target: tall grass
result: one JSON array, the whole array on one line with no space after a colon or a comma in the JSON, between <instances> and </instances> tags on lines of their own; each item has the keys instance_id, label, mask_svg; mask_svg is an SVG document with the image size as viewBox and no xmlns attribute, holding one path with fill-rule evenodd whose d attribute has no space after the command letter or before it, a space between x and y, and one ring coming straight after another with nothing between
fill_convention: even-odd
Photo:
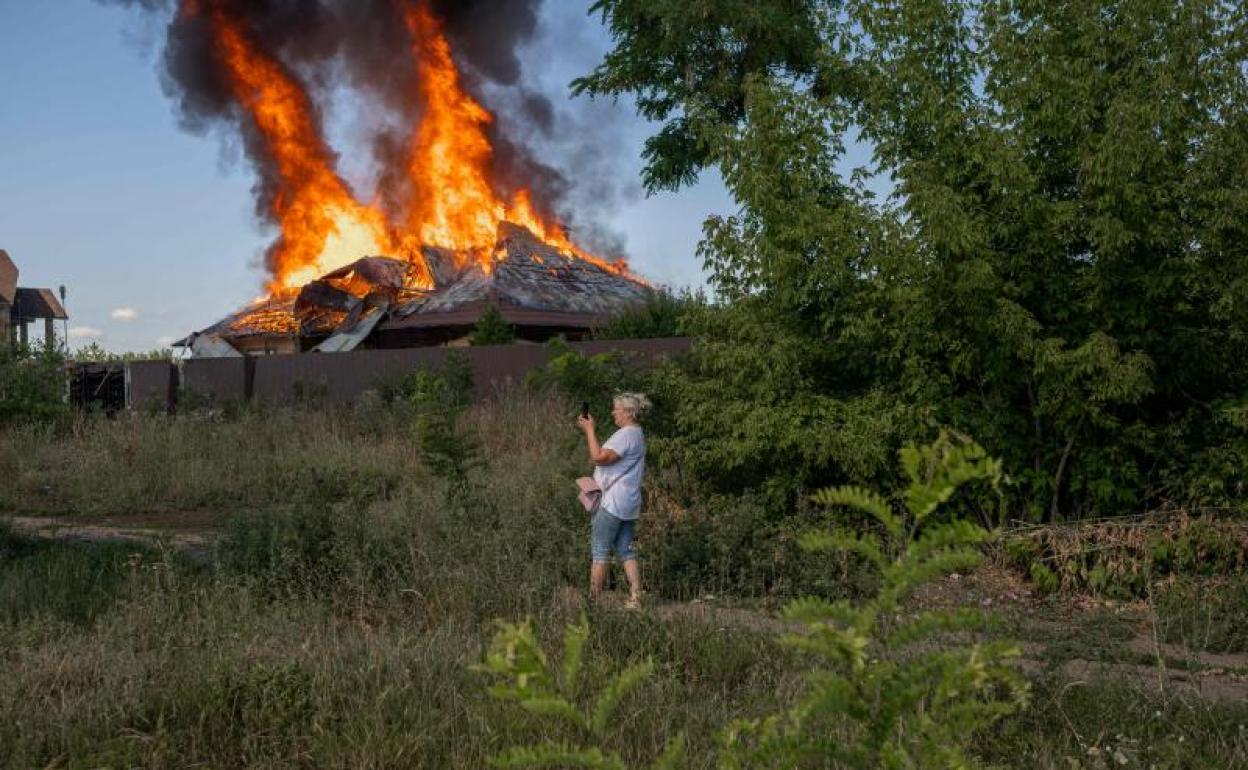
<instances>
[{"instance_id":1,"label":"tall grass","mask_svg":"<svg viewBox=\"0 0 1248 770\"><path fill-rule=\"evenodd\" d=\"M475 434L483 461L461 486L431 475L413 450L404 409L380 404L334 411L243 412L220 421L152 416L80 420L60 434L28 427L0 433L0 474L13 481L0 490L4 510L87 514L216 510L226 523L211 567L133 546L32 542L0 531L0 767L318 767L478 768L505 746L531 742L541 723L492 701L469 665L478 661L500 618L531 617L548 642L579 615L586 562L586 517L571 497L569 479L585 470L568 403L515 392L464 413L458 428ZM680 730L690 736L689 768L715 767L715 731L730 721L770 713L800 692L805 661L761 632L592 607L586 686L599 687L618 666L653 657L658 671L623 707L613 749L630 760L650 757ZM1033 712L1006 721L976 744L986 757L1012 766L1086 767L1091 737L1120 733L1134 742L1131 755L1165 760L1157 766L1234 766L1245 761L1244 708L1153 703L1135 692L1096 685L1039 699ZM710 532L706 512L659 504L642 530L646 575L661 574L682 592L701 593L728 582L711 556L703 559L704 577L686 581L675 541L690 531ZM823 563L829 592L854 581L852 564ZM1144 723L1139 716L1152 707L1167 716ZM1108 710L1094 708L1101 691Z\"/></svg>"}]
</instances>

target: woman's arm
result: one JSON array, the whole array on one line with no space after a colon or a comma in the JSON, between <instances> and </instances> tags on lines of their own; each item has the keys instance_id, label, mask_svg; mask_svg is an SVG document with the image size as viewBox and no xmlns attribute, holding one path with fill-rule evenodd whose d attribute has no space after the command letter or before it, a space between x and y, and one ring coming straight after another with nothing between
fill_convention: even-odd
<instances>
[{"instance_id":1,"label":"woman's arm","mask_svg":"<svg viewBox=\"0 0 1248 770\"><path fill-rule=\"evenodd\" d=\"M586 434L587 447L590 460L596 465L610 465L619 461L620 457L613 449L603 449L599 443L595 433L595 425L592 417L578 417L578 424Z\"/></svg>"}]
</instances>

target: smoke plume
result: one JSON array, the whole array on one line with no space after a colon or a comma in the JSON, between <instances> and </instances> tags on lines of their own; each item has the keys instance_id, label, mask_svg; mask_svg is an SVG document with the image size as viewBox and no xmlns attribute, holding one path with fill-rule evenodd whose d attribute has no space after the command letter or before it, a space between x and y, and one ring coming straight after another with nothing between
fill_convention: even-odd
<instances>
[{"instance_id":1,"label":"smoke plume","mask_svg":"<svg viewBox=\"0 0 1248 770\"><path fill-rule=\"evenodd\" d=\"M224 136L240 138L244 152L257 173L256 204L259 217L277 223L276 211L291 182L291 169L274 156L272 136L265 136L246 109L240 108L238 86L222 67L218 23L225 17L255 49L307 95L305 110L316 135L316 154L336 173L337 156L324 139L325 111L339 89L359 95L368 109L368 146L362 153L373 160L379 203L393 217L410 205L413 192L402 162L412 127L420 124L425 107L412 54L423 55L404 18L416 6L428 7L440 22L462 76L462 87L496 116L485 128L492 147L490 179L501 195L527 189L538 213L565 221L576 217L590 220L618 194L602 143L584 132L589 128L576 111L556 108L551 99L527 83L522 50L538 35L541 0L96 0L101 3L134 7L169 18L161 57L163 90L175 102L181 127L198 135L224 128ZM623 243L589 222L567 222L615 253ZM543 162L538 150L569 142L597 150L560 153L559 163ZM583 180L570 181L567 171L578 176L587 173L602 181L594 188ZM284 245L276 242L267 261L273 271Z\"/></svg>"}]
</instances>

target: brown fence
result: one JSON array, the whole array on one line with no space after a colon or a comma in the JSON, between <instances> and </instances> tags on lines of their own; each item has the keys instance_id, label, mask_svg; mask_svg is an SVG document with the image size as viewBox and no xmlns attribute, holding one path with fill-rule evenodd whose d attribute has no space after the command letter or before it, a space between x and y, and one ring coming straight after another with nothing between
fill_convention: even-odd
<instances>
[{"instance_id":1,"label":"brown fence","mask_svg":"<svg viewBox=\"0 0 1248 770\"><path fill-rule=\"evenodd\" d=\"M335 402L348 402L382 382L421 368L437 368L452 351L464 355L473 366L477 396L483 399L498 390L523 381L529 371L546 363L551 349L543 345L508 345L455 348L437 347L220 359L198 359L182 362L179 382L177 366L160 362L136 362L128 365L128 406L133 409L172 408L176 397L188 404L215 404L251 400L267 403L284 403L310 394ZM612 351L644 361L682 354L689 350L691 341L687 338L616 340L569 343L569 348L589 356Z\"/></svg>"}]
</instances>

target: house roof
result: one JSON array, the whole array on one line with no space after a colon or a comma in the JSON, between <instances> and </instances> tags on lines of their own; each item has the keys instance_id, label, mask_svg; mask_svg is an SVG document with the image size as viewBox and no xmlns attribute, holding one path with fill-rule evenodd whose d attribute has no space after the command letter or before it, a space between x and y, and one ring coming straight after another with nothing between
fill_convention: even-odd
<instances>
[{"instance_id":1,"label":"house roof","mask_svg":"<svg viewBox=\"0 0 1248 770\"><path fill-rule=\"evenodd\" d=\"M373 319L373 325L380 330L475 324L486 306L498 307L505 321L517 325L587 328L645 301L653 289L632 274L561 252L542 242L522 227L506 223L499 228L499 239L491 254L493 260L484 267L476 260L464 260L452 252L435 248L423 248L425 266L385 257L366 257L308 284L297 295L273 296L229 316L202 332L232 338L265 335L321 335L344 331L343 325L355 327L364 305L377 305L383 295L386 300L385 318ZM431 275L436 287L427 288Z\"/></svg>"},{"instance_id":2,"label":"house roof","mask_svg":"<svg viewBox=\"0 0 1248 770\"><path fill-rule=\"evenodd\" d=\"M0 249L0 300L11 306L15 300L16 288L19 271L5 250Z\"/></svg>"},{"instance_id":3,"label":"house roof","mask_svg":"<svg viewBox=\"0 0 1248 770\"><path fill-rule=\"evenodd\" d=\"M50 289L38 288L24 288L20 287L16 289L11 315L15 321L29 321L39 319L67 320L68 315L55 295Z\"/></svg>"}]
</instances>

